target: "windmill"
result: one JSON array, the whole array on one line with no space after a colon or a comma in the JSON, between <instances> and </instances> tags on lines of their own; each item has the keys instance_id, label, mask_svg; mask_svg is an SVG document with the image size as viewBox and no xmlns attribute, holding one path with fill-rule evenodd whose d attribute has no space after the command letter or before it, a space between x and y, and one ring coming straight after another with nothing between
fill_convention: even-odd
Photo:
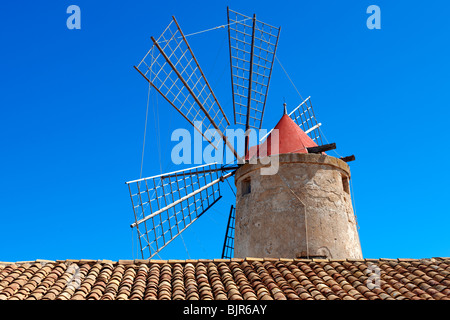
<instances>
[{"instance_id":1,"label":"windmill","mask_svg":"<svg viewBox=\"0 0 450 320\"><path fill-rule=\"evenodd\" d=\"M129 190L135 221L130 227L136 228L142 258L151 258L165 247L221 199L220 184L234 175L237 169L246 162L244 154L239 154L225 134L230 122L204 74L189 44L176 19L172 16L172 20L158 38L151 37L153 44L151 48L135 68L149 83L187 122L195 128L212 147L219 148L204 132L213 128L235 158L235 162L231 164L210 163L172 172L126 182ZM256 15L249 17L227 8L227 24L229 45L234 124L241 127L246 133L250 129L261 129L278 41L280 29L256 19ZM320 125L315 118L309 97L288 115L321 147L322 143L319 129ZM232 257L234 244L235 207L231 205L222 254L223 258ZM249 149L249 135L245 136L245 154ZM323 148L317 152L331 149ZM207 129L202 130L200 123Z\"/></svg>"}]
</instances>

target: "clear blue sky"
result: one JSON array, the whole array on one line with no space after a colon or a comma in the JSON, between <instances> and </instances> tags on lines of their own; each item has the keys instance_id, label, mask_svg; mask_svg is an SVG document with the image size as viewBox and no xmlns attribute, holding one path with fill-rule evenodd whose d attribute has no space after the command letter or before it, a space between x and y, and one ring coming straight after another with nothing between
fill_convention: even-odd
<instances>
[{"instance_id":1,"label":"clear blue sky","mask_svg":"<svg viewBox=\"0 0 450 320\"><path fill-rule=\"evenodd\" d=\"M218 1L130 1L122 2L73 0L69 1L4 2L0 12L0 261L47 259L137 259L136 244L129 226L134 218L125 182L139 177L148 84L133 68L151 46L150 36L158 36L174 14L186 34L206 29L226 23L226 6L248 15L255 12L258 18L271 24L282 26L278 56L304 98L311 95L317 117L329 142L336 142L341 155L355 154L357 160L351 163L353 192L363 256L369 258L424 258L436 256L450 256L449 234L450 152L447 147L450 92L450 26L448 19L450 5L448 1ZM225 28L190 37L190 43L228 116L232 117L228 52ZM220 256L229 206L235 201L227 186L223 184L224 200L182 235L190 258L215 258ZM177 170L170 160L172 129L190 127L173 109L158 97L161 138L158 145L153 108L150 112L143 176L160 174L159 149L161 153L163 171ZM291 110L301 100L279 66L275 63L263 126L269 129L280 119L284 98ZM366 9L371 3L381 7L381 30L368 30ZM73 3L81 8L81 30L67 30L67 7ZM188 254L181 241L176 241L161 254L162 258L187 258Z\"/></svg>"}]
</instances>

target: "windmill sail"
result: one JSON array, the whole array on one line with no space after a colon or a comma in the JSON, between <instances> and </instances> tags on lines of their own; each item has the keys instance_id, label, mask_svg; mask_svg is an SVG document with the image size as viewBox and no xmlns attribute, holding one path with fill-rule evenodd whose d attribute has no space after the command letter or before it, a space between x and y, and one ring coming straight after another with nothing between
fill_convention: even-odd
<instances>
[{"instance_id":1,"label":"windmill sail","mask_svg":"<svg viewBox=\"0 0 450 320\"><path fill-rule=\"evenodd\" d=\"M319 128L321 125L316 119L310 97L306 98L301 104L294 109L289 115L300 127L304 132L308 134L311 139L319 146L323 145L321 134Z\"/></svg>"},{"instance_id":2,"label":"windmill sail","mask_svg":"<svg viewBox=\"0 0 450 320\"><path fill-rule=\"evenodd\" d=\"M212 145L211 141L204 133L208 130L215 130L238 160L242 160L223 134L230 123L209 84L182 31L175 18L173 19L158 39L151 37L153 45L135 69L188 121ZM205 131L197 124L201 123Z\"/></svg>"},{"instance_id":3,"label":"windmill sail","mask_svg":"<svg viewBox=\"0 0 450 320\"><path fill-rule=\"evenodd\" d=\"M222 172L227 169L219 167L214 163L132 181L127 182L129 190L135 217L135 222L130 226L137 228L142 257L151 258L168 244L195 221L221 198L219 183L233 174L233 172L224 174Z\"/></svg>"},{"instance_id":4,"label":"windmill sail","mask_svg":"<svg viewBox=\"0 0 450 320\"><path fill-rule=\"evenodd\" d=\"M234 121L236 124L245 126L245 131L250 128L261 129L271 74L280 32L280 28L274 27L261 21L257 20L255 14L252 18L229 9L227 9L228 19L228 28L231 70L232 92L233 99Z\"/></svg>"},{"instance_id":5,"label":"windmill sail","mask_svg":"<svg viewBox=\"0 0 450 320\"><path fill-rule=\"evenodd\" d=\"M288 114L295 123L319 146L323 145L321 133L319 128L322 124L317 121L313 108L311 101L311 97L308 97L293 110ZM273 129L260 139L260 143L271 133Z\"/></svg>"},{"instance_id":6,"label":"windmill sail","mask_svg":"<svg viewBox=\"0 0 450 320\"><path fill-rule=\"evenodd\" d=\"M230 209L229 217L226 230L224 243L222 253L222 259L229 259L233 258L234 254L234 247L235 225L235 207L232 205Z\"/></svg>"}]
</instances>

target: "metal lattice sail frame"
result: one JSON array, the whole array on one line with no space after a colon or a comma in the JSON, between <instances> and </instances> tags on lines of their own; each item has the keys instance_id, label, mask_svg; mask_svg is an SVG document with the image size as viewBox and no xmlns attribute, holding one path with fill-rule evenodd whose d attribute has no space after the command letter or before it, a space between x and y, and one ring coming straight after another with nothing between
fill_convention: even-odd
<instances>
[{"instance_id":1,"label":"metal lattice sail frame","mask_svg":"<svg viewBox=\"0 0 450 320\"><path fill-rule=\"evenodd\" d=\"M322 124L317 121L311 101L311 97L308 97L288 114L288 115L307 135L319 146L323 145L322 135L319 128ZM260 139L260 143L271 133L273 129Z\"/></svg>"},{"instance_id":2,"label":"metal lattice sail frame","mask_svg":"<svg viewBox=\"0 0 450 320\"><path fill-rule=\"evenodd\" d=\"M319 146L323 145L323 143L319 127L322 125L318 122L315 115L311 101L311 97L309 97L293 110L288 114L300 127L305 133L309 135L312 140Z\"/></svg>"},{"instance_id":3,"label":"metal lattice sail frame","mask_svg":"<svg viewBox=\"0 0 450 320\"><path fill-rule=\"evenodd\" d=\"M149 259L166 246L194 222L221 198L219 182L231 176L234 172L223 173L228 170L233 170L234 168L223 168L213 163L136 180L127 182L135 216L135 221L130 227L136 227L142 256L143 258L148 253Z\"/></svg>"},{"instance_id":4,"label":"metal lattice sail frame","mask_svg":"<svg viewBox=\"0 0 450 320\"><path fill-rule=\"evenodd\" d=\"M234 119L235 124L241 125L245 126L245 131L250 128L261 129L267 97L268 90L281 28L272 26L256 19L256 14L251 18L227 8L231 74L233 103Z\"/></svg>"},{"instance_id":5,"label":"metal lattice sail frame","mask_svg":"<svg viewBox=\"0 0 450 320\"><path fill-rule=\"evenodd\" d=\"M222 253L222 259L230 259L234 257L234 249L235 227L235 222L236 218L235 216L236 208L232 205L230 209L228 221L226 230L225 234L225 238Z\"/></svg>"},{"instance_id":6,"label":"metal lattice sail frame","mask_svg":"<svg viewBox=\"0 0 450 320\"><path fill-rule=\"evenodd\" d=\"M226 116L190 47L176 19L172 16L172 20L158 39L151 37L153 45L135 69L200 133L202 134L205 140L212 144L209 138L203 133L212 129L216 131L238 160L243 161L236 151L229 142L224 134L229 122ZM206 128L204 132L198 124L200 124Z\"/></svg>"}]
</instances>

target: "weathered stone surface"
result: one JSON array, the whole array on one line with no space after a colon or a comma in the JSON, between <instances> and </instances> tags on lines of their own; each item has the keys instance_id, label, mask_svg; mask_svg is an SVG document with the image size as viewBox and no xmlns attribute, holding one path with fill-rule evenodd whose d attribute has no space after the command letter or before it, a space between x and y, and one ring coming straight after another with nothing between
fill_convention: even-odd
<instances>
[{"instance_id":1,"label":"weathered stone surface","mask_svg":"<svg viewBox=\"0 0 450 320\"><path fill-rule=\"evenodd\" d=\"M235 183L237 188L235 246L235 257L274 257L293 258L303 256L324 256L335 259L352 258L362 258L362 254L348 186L350 175L349 165L339 159L325 155L311 154L281 154L279 158L279 169L275 175L260 175L262 164L246 164L237 170L235 177ZM246 185L250 180L250 190Z\"/></svg>"}]
</instances>

